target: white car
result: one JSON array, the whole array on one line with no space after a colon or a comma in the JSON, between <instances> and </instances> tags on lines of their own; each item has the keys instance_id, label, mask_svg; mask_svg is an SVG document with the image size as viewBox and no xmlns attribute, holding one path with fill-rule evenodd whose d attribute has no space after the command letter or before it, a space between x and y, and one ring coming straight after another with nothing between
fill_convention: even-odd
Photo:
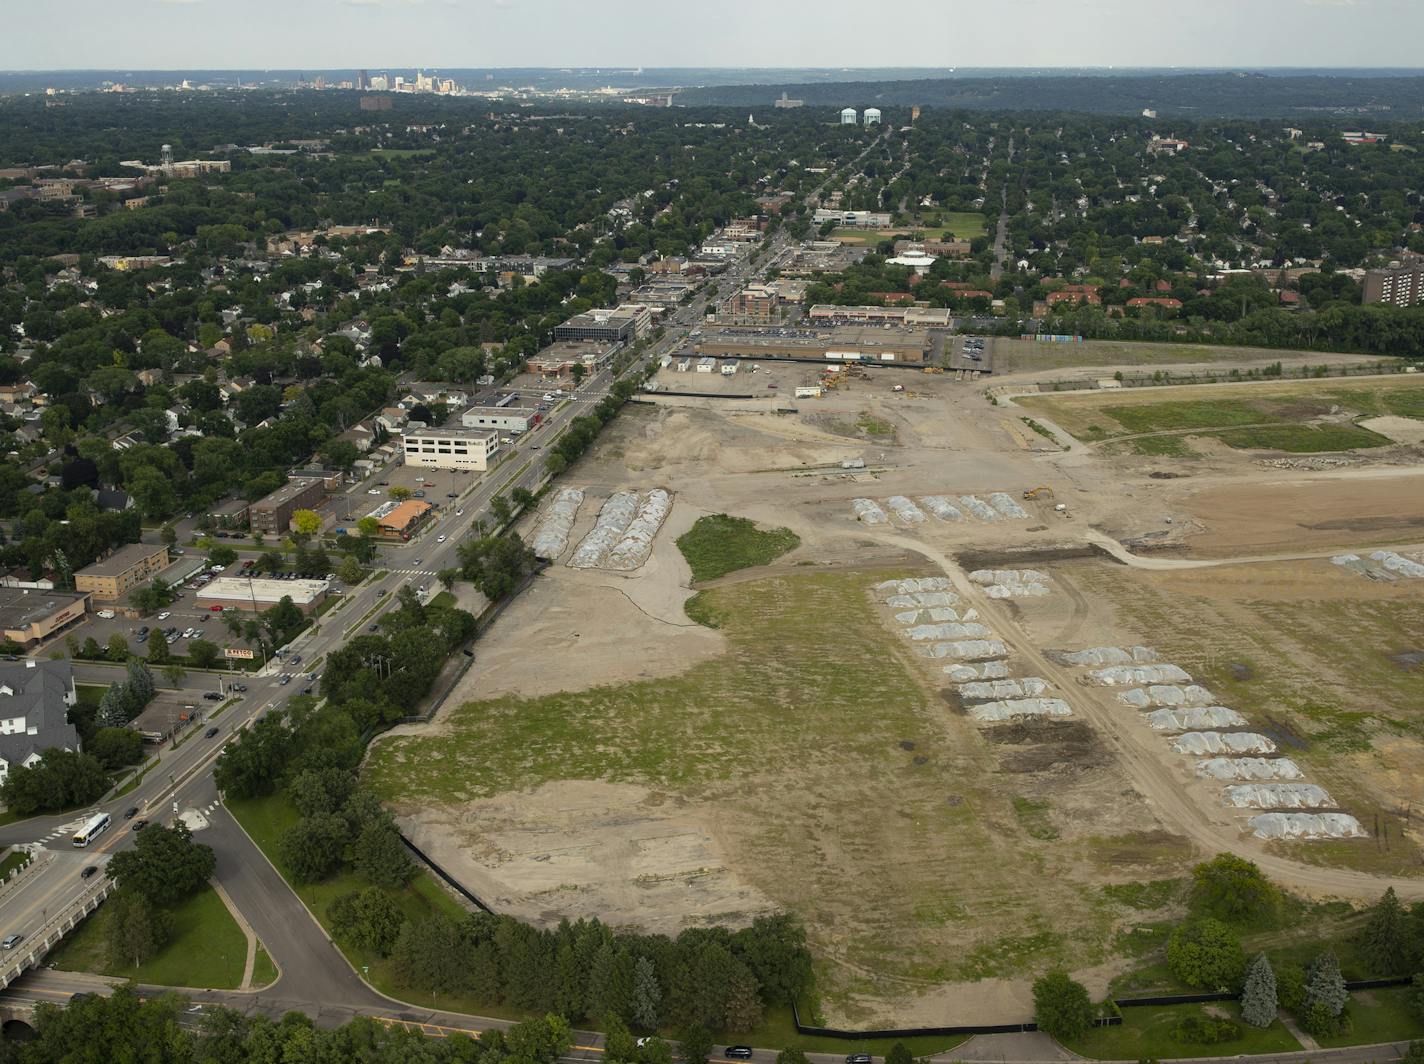
<instances>
[{"instance_id":1,"label":"white car","mask_svg":"<svg viewBox=\"0 0 1424 1064\"><path fill-rule=\"evenodd\" d=\"M456 509L455 516L463 516L464 512L462 508Z\"/></svg>"},{"instance_id":2,"label":"white car","mask_svg":"<svg viewBox=\"0 0 1424 1064\"><path fill-rule=\"evenodd\" d=\"M210 572L216 573L220 573L225 571L226 566L222 565L214 565L210 567Z\"/></svg>"},{"instance_id":3,"label":"white car","mask_svg":"<svg viewBox=\"0 0 1424 1064\"><path fill-rule=\"evenodd\" d=\"M377 496L382 494L381 489L368 489L367 494Z\"/></svg>"},{"instance_id":4,"label":"white car","mask_svg":"<svg viewBox=\"0 0 1424 1064\"><path fill-rule=\"evenodd\" d=\"M542 397L542 401L546 402L550 402L554 401L555 396L551 393L545 393Z\"/></svg>"},{"instance_id":5,"label":"white car","mask_svg":"<svg viewBox=\"0 0 1424 1064\"><path fill-rule=\"evenodd\" d=\"M105 609L97 612L97 616L104 619L111 619L115 617L115 612L112 610Z\"/></svg>"},{"instance_id":6,"label":"white car","mask_svg":"<svg viewBox=\"0 0 1424 1064\"><path fill-rule=\"evenodd\" d=\"M446 535L442 534L437 537L437 543L442 543L446 541Z\"/></svg>"},{"instance_id":7,"label":"white car","mask_svg":"<svg viewBox=\"0 0 1424 1064\"><path fill-rule=\"evenodd\" d=\"M168 619L171 615L171 613L166 611L160 613L157 618L160 621Z\"/></svg>"}]
</instances>

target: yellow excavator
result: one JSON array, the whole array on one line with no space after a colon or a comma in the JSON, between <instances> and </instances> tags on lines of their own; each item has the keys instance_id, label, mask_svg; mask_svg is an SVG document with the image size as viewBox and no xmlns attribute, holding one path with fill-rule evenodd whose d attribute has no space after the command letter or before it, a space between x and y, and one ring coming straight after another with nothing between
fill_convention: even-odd
<instances>
[{"instance_id":1,"label":"yellow excavator","mask_svg":"<svg viewBox=\"0 0 1424 1064\"><path fill-rule=\"evenodd\" d=\"M1041 498L1052 498L1054 493L1050 487L1046 486L1038 486L1023 492L1023 498L1026 500L1033 500Z\"/></svg>"}]
</instances>

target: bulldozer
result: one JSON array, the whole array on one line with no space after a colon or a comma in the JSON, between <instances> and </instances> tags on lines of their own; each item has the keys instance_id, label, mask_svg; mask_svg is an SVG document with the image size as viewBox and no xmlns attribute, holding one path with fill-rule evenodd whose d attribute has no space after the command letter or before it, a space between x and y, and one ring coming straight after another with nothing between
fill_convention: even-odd
<instances>
[{"instance_id":1,"label":"bulldozer","mask_svg":"<svg viewBox=\"0 0 1424 1064\"><path fill-rule=\"evenodd\" d=\"M1051 488L1047 486L1039 486L1023 491L1023 499L1028 500L1033 500L1041 498L1052 498L1054 494Z\"/></svg>"}]
</instances>

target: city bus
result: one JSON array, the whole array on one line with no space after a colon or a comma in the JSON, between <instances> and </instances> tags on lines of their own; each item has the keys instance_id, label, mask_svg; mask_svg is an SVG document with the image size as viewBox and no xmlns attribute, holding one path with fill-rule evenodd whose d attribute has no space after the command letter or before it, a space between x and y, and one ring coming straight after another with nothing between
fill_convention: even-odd
<instances>
[{"instance_id":1,"label":"city bus","mask_svg":"<svg viewBox=\"0 0 1424 1064\"><path fill-rule=\"evenodd\" d=\"M98 813L88 819L73 836L73 845L77 848L87 847L94 839L107 830L110 824L110 815L106 813Z\"/></svg>"}]
</instances>

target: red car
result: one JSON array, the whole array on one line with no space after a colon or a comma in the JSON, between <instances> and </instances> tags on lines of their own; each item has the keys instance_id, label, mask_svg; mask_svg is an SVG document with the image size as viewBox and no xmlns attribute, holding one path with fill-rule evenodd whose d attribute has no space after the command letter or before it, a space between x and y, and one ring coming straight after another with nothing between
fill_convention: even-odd
<instances>
[{"instance_id":1,"label":"red car","mask_svg":"<svg viewBox=\"0 0 1424 1064\"><path fill-rule=\"evenodd\" d=\"M209 607L211 612L222 612L222 605L214 605Z\"/></svg>"}]
</instances>

